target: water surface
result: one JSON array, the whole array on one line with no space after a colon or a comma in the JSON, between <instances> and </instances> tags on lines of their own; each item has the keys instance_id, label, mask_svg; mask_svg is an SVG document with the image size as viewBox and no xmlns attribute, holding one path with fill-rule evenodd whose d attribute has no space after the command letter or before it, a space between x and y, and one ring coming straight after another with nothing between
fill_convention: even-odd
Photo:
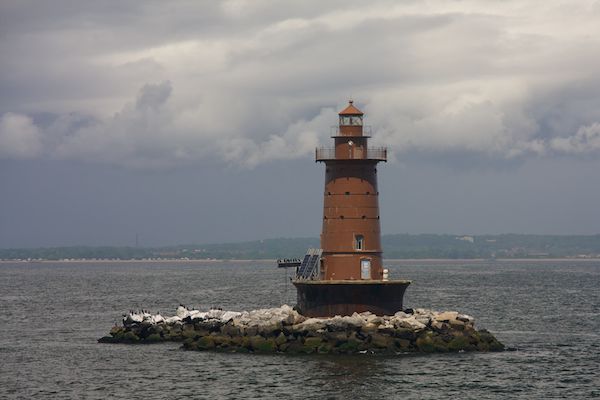
<instances>
[{"instance_id":1,"label":"water surface","mask_svg":"<svg viewBox=\"0 0 600 400\"><path fill-rule=\"evenodd\" d=\"M141 308L172 315L179 302L204 309L215 305L233 311L293 304L295 292L284 272L265 262L236 263L0 263L0 398L212 398L445 398L456 396L467 399L530 398L600 398L600 262L561 261L557 262L438 262L412 261L388 263L393 277L414 280L405 297L406 306L456 310L475 316L477 326L490 329L503 343L518 350L500 353L462 353L458 354L379 356L309 356L234 354L183 351L174 343L147 345L113 345L96 343L128 309Z\"/></svg>"}]
</instances>

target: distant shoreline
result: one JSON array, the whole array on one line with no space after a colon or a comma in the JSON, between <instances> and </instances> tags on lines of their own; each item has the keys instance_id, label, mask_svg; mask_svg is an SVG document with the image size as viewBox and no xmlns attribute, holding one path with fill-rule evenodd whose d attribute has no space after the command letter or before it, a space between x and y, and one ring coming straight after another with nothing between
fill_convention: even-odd
<instances>
[{"instance_id":1,"label":"distant shoreline","mask_svg":"<svg viewBox=\"0 0 600 400\"><path fill-rule=\"evenodd\" d=\"M535 260L600 258L600 235L537 235L515 234L484 235L422 234L395 234L381 236L381 245L385 250L383 256L393 263L419 262L430 263L434 260L445 262L480 262L495 259L499 261L505 259L518 260L522 259ZM76 246L21 248L0 248L0 260L20 260L66 262L136 262L154 263L173 262L188 263L192 262L209 263L228 261L245 262L260 262L264 260L272 261L276 258L293 257L303 257L307 249L320 246L318 238L277 238L231 243L195 244L172 245L154 247L108 246Z\"/></svg>"},{"instance_id":2,"label":"distant shoreline","mask_svg":"<svg viewBox=\"0 0 600 400\"><path fill-rule=\"evenodd\" d=\"M57 264L90 263L88 264L111 263L142 263L151 264L170 263L193 264L243 263L271 263L276 264L277 259L203 259L194 260L172 259L162 259L158 260L154 259L119 259L115 260L111 259L72 259L68 260L0 260L0 264L47 264L52 263ZM458 259L439 258L415 259L384 259L384 263L448 263L452 264L459 263L492 263L497 262L501 263L512 262L527 262L536 263L565 261L588 262L600 262L600 258L587 258L563 257L561 258L509 258L487 259L480 258Z\"/></svg>"},{"instance_id":3,"label":"distant shoreline","mask_svg":"<svg viewBox=\"0 0 600 400\"><path fill-rule=\"evenodd\" d=\"M276 262L276 260L247 259L201 259L195 260L173 259L115 259L70 259L68 260L0 260L0 263L28 263L32 264L39 263L66 263L64 264L73 263L175 263L204 263L211 264L227 262L242 262L246 263L253 262Z\"/></svg>"}]
</instances>

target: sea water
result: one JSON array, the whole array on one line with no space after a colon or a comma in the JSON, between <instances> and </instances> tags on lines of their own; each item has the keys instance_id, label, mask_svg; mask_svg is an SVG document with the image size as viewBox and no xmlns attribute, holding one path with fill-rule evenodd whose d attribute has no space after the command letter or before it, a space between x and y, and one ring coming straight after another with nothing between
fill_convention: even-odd
<instances>
[{"instance_id":1,"label":"sea water","mask_svg":"<svg viewBox=\"0 0 600 400\"><path fill-rule=\"evenodd\" d=\"M476 327L488 329L513 350L501 353L405 354L389 357L365 354L353 356L309 355L304 356L214 353L182 351L177 343L143 345L99 344L95 341L107 333L126 311L141 308L171 316L180 303L199 308L219 307L229 310L248 310L294 303L295 290L289 283L290 272L279 269L271 262L59 263L0 263L0 398L213 398L341 398L388 398L417 399L422 398L511 399L556 398L583 399L600 397L600 261L564 261L503 261L481 262L435 261L387 262L392 277L413 280L405 295L405 306L459 311L476 317Z\"/></svg>"}]
</instances>

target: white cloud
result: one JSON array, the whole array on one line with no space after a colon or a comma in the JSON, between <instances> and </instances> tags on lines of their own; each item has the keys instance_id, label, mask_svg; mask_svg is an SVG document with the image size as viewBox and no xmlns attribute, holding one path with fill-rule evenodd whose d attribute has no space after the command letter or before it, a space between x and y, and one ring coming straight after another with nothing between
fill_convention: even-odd
<instances>
[{"instance_id":1,"label":"white cloud","mask_svg":"<svg viewBox=\"0 0 600 400\"><path fill-rule=\"evenodd\" d=\"M564 138L555 138L550 141L551 148L557 152L569 154L587 154L600 153L600 123L597 122L590 125L580 127L575 135Z\"/></svg>"},{"instance_id":2,"label":"white cloud","mask_svg":"<svg viewBox=\"0 0 600 400\"><path fill-rule=\"evenodd\" d=\"M352 95L363 108L374 133L373 144L389 145L395 153L476 154L485 160L506 160L561 154L595 156L600 154L593 131L600 118L600 84L596 71L600 69L600 6L595 1L547 1L542 8L534 1L481 2L475 1L351 2L285 2L233 0L218 5L177 3L167 17L159 3L123 7L113 12L56 6L45 14L21 12L22 24L9 24L0 40L3 49L0 109L3 121L20 116L20 135L2 133L11 144L1 151L4 157L40 156L83 159L139 167L162 167L207 160L250 166L276 159L310 156L316 143L324 144L336 119L334 110ZM59 115L53 123L34 125L29 115L52 113ZM6 8L9 22L13 9Z\"/></svg>"},{"instance_id":3,"label":"white cloud","mask_svg":"<svg viewBox=\"0 0 600 400\"><path fill-rule=\"evenodd\" d=\"M320 132L328 132L330 121L336 118L333 108L325 108L311 120L300 120L290 125L284 132L263 134L261 141L244 136L244 126L253 129L261 125L256 119L265 118L250 112L243 104L232 102L227 109L219 101L208 103L207 107L197 106L184 110L174 106L171 100L173 89L170 82L166 81L158 84L148 84L141 88L134 102L129 102L109 118L95 119L73 114L59 117L43 131L45 139L43 147L40 138L43 133L26 117L7 114L3 120L9 121L2 125L13 129L3 129L2 132L18 132L22 143L36 149L37 153L26 153L33 157L43 150L48 158L73 159L114 164L137 168L163 168L209 159L217 162L222 161L239 166L252 167L270 160L297 158L312 154L319 141ZM6 155L18 156L25 151L15 144L5 147ZM11 138L15 135L2 135L0 139Z\"/></svg>"},{"instance_id":4,"label":"white cloud","mask_svg":"<svg viewBox=\"0 0 600 400\"><path fill-rule=\"evenodd\" d=\"M42 147L40 133L38 129L30 118L26 116L12 113L5 113L0 119L0 158L32 158L37 156L41 153Z\"/></svg>"}]
</instances>

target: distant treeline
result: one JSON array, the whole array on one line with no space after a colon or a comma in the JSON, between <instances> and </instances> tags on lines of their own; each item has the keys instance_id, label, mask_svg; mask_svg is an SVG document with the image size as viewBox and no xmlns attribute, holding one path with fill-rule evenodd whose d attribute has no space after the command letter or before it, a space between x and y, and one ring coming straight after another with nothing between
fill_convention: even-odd
<instances>
[{"instance_id":1,"label":"distant treeline","mask_svg":"<svg viewBox=\"0 0 600 400\"><path fill-rule=\"evenodd\" d=\"M475 235L423 234L417 235L405 234L383 235L382 242L385 258L447 258L451 259L490 258L600 257L600 235L580 235L574 236L509 234L495 235ZM51 260L74 259L119 259L123 260L146 259L260 259L295 258L303 256L308 247L319 247L319 240L315 238L281 238L237 243L210 244L198 245L193 244L163 247L99 247L81 246L23 249L0 249L0 260L21 260L34 259Z\"/></svg>"}]
</instances>

